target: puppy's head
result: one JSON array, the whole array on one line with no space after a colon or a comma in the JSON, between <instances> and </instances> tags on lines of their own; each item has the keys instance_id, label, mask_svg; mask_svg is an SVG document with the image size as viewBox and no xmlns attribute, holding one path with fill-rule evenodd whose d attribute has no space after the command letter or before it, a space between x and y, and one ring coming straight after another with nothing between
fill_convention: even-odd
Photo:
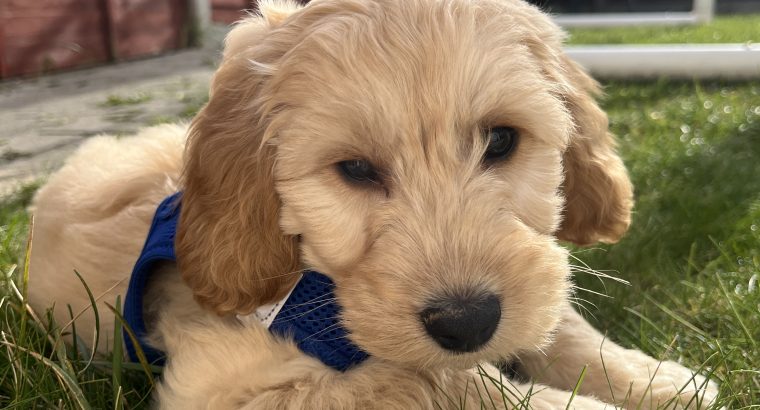
<instances>
[{"instance_id":1,"label":"puppy's head","mask_svg":"<svg viewBox=\"0 0 760 410\"><path fill-rule=\"evenodd\" d=\"M247 312L286 293L303 267L328 274L336 283L336 295L343 308L342 319L354 342L374 356L415 366L463 366L541 345L555 325L569 289L567 252L557 244L557 238L581 244L617 240L628 227L632 188L607 130L607 118L592 99L598 86L561 52L561 31L545 16L527 3L504 0L317 0L306 7L266 2L261 5L262 16L244 20L228 36L223 62L213 81L210 101L193 122L188 149L182 213L177 241L180 270L201 304L221 314Z\"/></svg>"}]
</instances>

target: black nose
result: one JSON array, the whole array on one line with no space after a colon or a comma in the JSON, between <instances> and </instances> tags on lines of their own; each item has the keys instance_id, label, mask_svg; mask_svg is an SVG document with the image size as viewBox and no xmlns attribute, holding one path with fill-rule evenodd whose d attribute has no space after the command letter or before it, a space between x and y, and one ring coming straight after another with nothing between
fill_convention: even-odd
<instances>
[{"instance_id":1,"label":"black nose","mask_svg":"<svg viewBox=\"0 0 760 410\"><path fill-rule=\"evenodd\" d=\"M420 314L421 319L429 335L443 348L456 352L472 352L477 350L485 344L492 336L499 322L501 315L501 308L499 299L496 295L489 293L482 294L465 297L449 297L431 302Z\"/></svg>"}]
</instances>

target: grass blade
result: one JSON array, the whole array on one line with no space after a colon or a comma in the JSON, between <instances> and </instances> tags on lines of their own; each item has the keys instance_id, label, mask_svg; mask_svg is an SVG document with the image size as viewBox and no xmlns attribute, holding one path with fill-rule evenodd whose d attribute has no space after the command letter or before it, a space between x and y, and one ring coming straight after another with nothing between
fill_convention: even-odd
<instances>
[{"instance_id":1,"label":"grass blade","mask_svg":"<svg viewBox=\"0 0 760 410\"><path fill-rule=\"evenodd\" d=\"M566 410L569 410L572 402L578 393L586 374L588 367L588 365L584 365L584 366L574 387L572 391L571 396L566 406Z\"/></svg>"},{"instance_id":2,"label":"grass blade","mask_svg":"<svg viewBox=\"0 0 760 410\"><path fill-rule=\"evenodd\" d=\"M124 357L123 354L123 334L121 321L115 319L114 324L114 335L112 353L112 372L113 388L116 390L114 400L115 400L114 409L119 410L123 409L123 403L121 402L122 386L122 365ZM121 296L117 296L114 308L119 311L121 310Z\"/></svg>"},{"instance_id":3,"label":"grass blade","mask_svg":"<svg viewBox=\"0 0 760 410\"><path fill-rule=\"evenodd\" d=\"M91 347L91 353L87 363L80 373L84 372L90 365L94 358L96 354L99 343L100 321L99 313L96 300L91 290L82 276L77 270L74 270L74 273L78 278L82 284L88 296L90 304L93 310L95 326L93 337L93 341Z\"/></svg>"},{"instance_id":4,"label":"grass blade","mask_svg":"<svg viewBox=\"0 0 760 410\"><path fill-rule=\"evenodd\" d=\"M69 373L63 368L51 360L38 353L17 345L5 341L0 342L25 353L49 367L58 377L63 383L65 387L70 394L71 398L77 403L80 409L84 410L88 410L92 408L81 389L78 382L73 375Z\"/></svg>"},{"instance_id":5,"label":"grass blade","mask_svg":"<svg viewBox=\"0 0 760 410\"><path fill-rule=\"evenodd\" d=\"M153 367L148 361L141 347L138 339L133 331L121 314L120 311L110 304L106 303L106 306L113 312L116 317L116 321L120 322L123 329L126 332L135 348L135 352L138 357L138 360L144 372L147 377L151 387L155 387L155 382L152 371Z\"/></svg>"}]
</instances>

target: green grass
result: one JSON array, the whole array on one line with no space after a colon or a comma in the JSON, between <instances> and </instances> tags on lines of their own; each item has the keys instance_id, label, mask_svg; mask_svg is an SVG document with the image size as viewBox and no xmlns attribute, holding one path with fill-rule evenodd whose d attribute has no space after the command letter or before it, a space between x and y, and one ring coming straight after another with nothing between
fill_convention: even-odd
<instances>
[{"instance_id":1,"label":"green grass","mask_svg":"<svg viewBox=\"0 0 760 410\"><path fill-rule=\"evenodd\" d=\"M106 358L94 356L86 346L91 339L91 335L78 335L75 327L59 328L52 324L50 311L32 313L22 301L26 292L24 253L30 220L26 208L39 184L33 184L25 187L16 194L0 203L0 268L4 274L0 281L0 371L0 407L25 409L36 408L81 408L85 409L124 408L141 408L149 403L151 384L142 366L129 363L122 363L122 354L110 355ZM63 343L63 335L72 335L75 344ZM114 333L115 345L121 346L121 333ZM58 305L55 309L68 309ZM100 311L100 315L112 313Z\"/></svg>"},{"instance_id":2,"label":"green grass","mask_svg":"<svg viewBox=\"0 0 760 410\"><path fill-rule=\"evenodd\" d=\"M631 282L629 287L608 280L603 284L591 277L577 277L580 287L608 294L608 298L582 293L582 297L594 303L595 323L625 345L637 347L656 357L676 360L696 369L704 364L722 384L723 404L730 408L741 408L760 403L760 347L760 292L757 285L760 272L760 83L727 83L660 82L656 83L608 83L604 105L611 118L611 128L621 139L621 148L635 185L637 206L630 231L619 244L577 251L577 256L596 269L617 271L616 275Z\"/></svg>"},{"instance_id":3,"label":"green grass","mask_svg":"<svg viewBox=\"0 0 760 410\"><path fill-rule=\"evenodd\" d=\"M575 254L595 269L610 270L632 283L628 286L583 276L576 278L579 285L592 291L607 293L607 298L584 292L581 296L593 303L591 320L616 340L660 358L676 360L694 368L704 365L721 384L721 404L729 408L760 408L760 292L758 288L760 280L760 83L673 82L662 81L642 83L613 82L605 84L607 96L603 104L610 116L612 129L621 139L621 150L636 188L636 207L631 230L619 244L580 251ZM743 43L760 41L760 15L719 17L708 25L667 27L633 27L609 29L570 29L572 44Z\"/></svg>"},{"instance_id":4,"label":"green grass","mask_svg":"<svg viewBox=\"0 0 760 410\"><path fill-rule=\"evenodd\" d=\"M760 42L760 15L737 15L735 16L720 16L714 19L711 23L703 25L690 25L657 27L635 26L620 28L598 28L594 29L582 28L570 29L570 44L651 44L674 43L735 43Z\"/></svg>"},{"instance_id":5,"label":"green grass","mask_svg":"<svg viewBox=\"0 0 760 410\"><path fill-rule=\"evenodd\" d=\"M147 93L141 92L137 93L125 95L110 94L102 104L103 106L110 107L137 105L150 101L153 97Z\"/></svg>"},{"instance_id":6,"label":"green grass","mask_svg":"<svg viewBox=\"0 0 760 410\"><path fill-rule=\"evenodd\" d=\"M206 89L201 92L182 92L178 99L183 106L179 112L175 115L159 115L151 118L148 125L157 125L167 123L174 123L183 121L187 121L193 118L198 111L205 105L208 100L208 93Z\"/></svg>"}]
</instances>

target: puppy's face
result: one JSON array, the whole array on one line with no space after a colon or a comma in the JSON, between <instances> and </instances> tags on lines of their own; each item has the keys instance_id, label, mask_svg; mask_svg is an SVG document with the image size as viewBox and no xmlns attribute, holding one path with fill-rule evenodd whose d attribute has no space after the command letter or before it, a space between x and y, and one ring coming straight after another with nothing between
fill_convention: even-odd
<instances>
[{"instance_id":1,"label":"puppy's face","mask_svg":"<svg viewBox=\"0 0 760 410\"><path fill-rule=\"evenodd\" d=\"M303 263L334 278L346 326L353 340L372 354L388 359L418 364L464 362L490 357L541 344L568 289L566 255L552 237L560 219L562 168L561 160L573 123L542 72L540 64L504 18L488 17L486 10L457 9L455 4L438 3L426 8L398 5L397 13L325 22L293 52L294 64L282 63L282 82L276 85L284 126L277 131L276 187L282 201L282 227L286 234L300 235Z\"/></svg>"},{"instance_id":2,"label":"puppy's face","mask_svg":"<svg viewBox=\"0 0 760 410\"><path fill-rule=\"evenodd\" d=\"M543 344L555 324L570 287L566 251L555 243L563 208L563 159L581 122L573 114L586 109L600 115L594 103L569 105L568 82L557 76L558 33L552 24L529 5L500 1L343 1L319 1L274 23L272 19L256 54L239 27L229 40L228 49L248 49L247 69L258 75L257 91L238 98L234 108L255 110L256 125L227 132L226 140L245 139L257 148L256 161L269 165L269 188L277 192L275 218L279 223L279 234L299 253L302 266L323 272L335 280L337 301L343 308L342 319L353 341L374 356L414 366L469 366L483 359L494 359ZM212 106L223 97L214 96L195 127L190 153L211 133L203 122L222 115ZM190 220L194 199L191 156L183 217ZM198 290L198 276L186 276L202 303L214 304ZM239 202L262 200L244 195L245 183L235 187ZM274 61L261 61L285 43L287 50ZM223 74L216 76L215 91L225 86ZM178 250L191 241L180 232ZM255 160L239 153L229 162ZM265 280L283 272L258 272ZM245 256L238 256L238 267L246 269ZM240 58L228 55L225 65Z\"/></svg>"}]
</instances>

